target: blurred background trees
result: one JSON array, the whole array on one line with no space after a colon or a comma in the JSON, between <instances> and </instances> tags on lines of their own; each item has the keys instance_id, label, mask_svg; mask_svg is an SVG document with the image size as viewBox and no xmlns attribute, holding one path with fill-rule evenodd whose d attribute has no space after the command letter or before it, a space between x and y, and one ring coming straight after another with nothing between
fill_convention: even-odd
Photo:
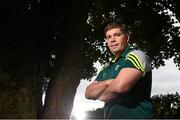
<instances>
[{"instance_id":1,"label":"blurred background trees","mask_svg":"<svg viewBox=\"0 0 180 120\"><path fill-rule=\"evenodd\" d=\"M180 109L180 97L179 93L176 92L175 94L168 94L164 95L160 94L161 95L155 95L151 97L153 98L151 98L153 102L156 109L157 117L162 119L169 118L180 118L180 113L179 115Z\"/></svg>"}]
</instances>

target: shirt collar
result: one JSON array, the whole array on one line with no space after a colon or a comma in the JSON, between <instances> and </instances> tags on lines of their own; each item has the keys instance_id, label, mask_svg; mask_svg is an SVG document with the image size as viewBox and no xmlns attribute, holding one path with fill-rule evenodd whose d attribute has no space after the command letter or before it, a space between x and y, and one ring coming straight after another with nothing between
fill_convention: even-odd
<instances>
[{"instance_id":1,"label":"shirt collar","mask_svg":"<svg viewBox=\"0 0 180 120\"><path fill-rule=\"evenodd\" d=\"M125 49L119 57L117 58L114 57L112 61L110 62L114 63L120 58L121 58L125 57L128 52L129 52L130 48L129 47L125 48Z\"/></svg>"}]
</instances>

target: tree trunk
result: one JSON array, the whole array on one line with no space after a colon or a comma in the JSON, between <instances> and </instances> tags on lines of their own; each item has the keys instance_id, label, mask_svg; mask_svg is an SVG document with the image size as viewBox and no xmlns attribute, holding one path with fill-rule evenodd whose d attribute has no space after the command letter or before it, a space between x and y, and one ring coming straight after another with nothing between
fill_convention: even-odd
<instances>
[{"instance_id":1,"label":"tree trunk","mask_svg":"<svg viewBox=\"0 0 180 120\"><path fill-rule=\"evenodd\" d=\"M30 27L30 19L27 7L26 8L27 3L26 1L22 2L22 1L13 0L13 2L7 2L7 6L4 5L1 9L1 18L0 25L2 30L1 35L2 36L1 41L0 61L0 74L2 75L0 78L0 118L36 118L37 110L36 105L37 107L37 88L36 84L37 76L37 68L36 53L33 48L33 44L31 41L29 25Z\"/></svg>"},{"instance_id":2,"label":"tree trunk","mask_svg":"<svg viewBox=\"0 0 180 120\"><path fill-rule=\"evenodd\" d=\"M17 53L12 51L4 50L7 52L4 54L9 53L17 54L15 55L18 57L11 56L11 55L7 58L0 59L6 61L5 66L1 64L0 65L0 70L1 68L0 74L2 75L0 78L0 95L1 93L0 100L0 118L36 118L37 110L37 86L36 82L37 78L37 62L35 57L36 55L32 52L28 51L30 50L26 51L25 47L20 47L19 45L18 49L20 49L24 52L20 53ZM7 55L2 55L2 56L6 56ZM8 60L8 59L12 59L13 60Z\"/></svg>"},{"instance_id":3,"label":"tree trunk","mask_svg":"<svg viewBox=\"0 0 180 120\"><path fill-rule=\"evenodd\" d=\"M61 118L66 119L70 118L70 116L73 104L75 94L81 78L82 64L82 58L81 49L83 44L84 36L86 28L87 12L87 2L82 0L80 4L76 3L76 1L68 1L68 2L65 6L65 10L63 16L62 31L62 35L58 45L58 52L56 62L56 67L54 79L50 81L48 90L46 95L45 106L43 117L44 118Z\"/></svg>"}]
</instances>

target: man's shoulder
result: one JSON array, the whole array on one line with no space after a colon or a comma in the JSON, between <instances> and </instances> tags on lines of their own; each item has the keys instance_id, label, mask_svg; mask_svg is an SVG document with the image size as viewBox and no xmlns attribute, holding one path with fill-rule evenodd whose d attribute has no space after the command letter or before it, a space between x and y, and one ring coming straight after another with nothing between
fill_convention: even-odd
<instances>
[{"instance_id":1,"label":"man's shoulder","mask_svg":"<svg viewBox=\"0 0 180 120\"><path fill-rule=\"evenodd\" d=\"M128 53L127 53L126 57L130 55L138 58L142 60L142 61L146 60L150 60L149 56L144 52L142 50L138 50L134 49L135 50L132 50Z\"/></svg>"},{"instance_id":2,"label":"man's shoulder","mask_svg":"<svg viewBox=\"0 0 180 120\"><path fill-rule=\"evenodd\" d=\"M131 53L138 55L146 55L146 53L139 49L132 49L131 52L130 50L128 54Z\"/></svg>"},{"instance_id":3,"label":"man's shoulder","mask_svg":"<svg viewBox=\"0 0 180 120\"><path fill-rule=\"evenodd\" d=\"M142 72L147 72L151 70L152 69L151 66L151 62L150 58L146 53L141 50L131 50L126 56L126 60L128 60L132 62L135 66L139 66L139 69L140 67Z\"/></svg>"}]
</instances>

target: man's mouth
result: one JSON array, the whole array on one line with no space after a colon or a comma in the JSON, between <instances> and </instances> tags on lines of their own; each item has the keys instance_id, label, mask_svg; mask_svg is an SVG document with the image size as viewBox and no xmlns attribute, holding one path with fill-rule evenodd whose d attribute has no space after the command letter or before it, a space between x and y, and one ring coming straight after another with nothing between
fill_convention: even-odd
<instances>
[{"instance_id":1,"label":"man's mouth","mask_svg":"<svg viewBox=\"0 0 180 120\"><path fill-rule=\"evenodd\" d=\"M118 46L118 44L117 44L113 45L110 46L113 48Z\"/></svg>"}]
</instances>

